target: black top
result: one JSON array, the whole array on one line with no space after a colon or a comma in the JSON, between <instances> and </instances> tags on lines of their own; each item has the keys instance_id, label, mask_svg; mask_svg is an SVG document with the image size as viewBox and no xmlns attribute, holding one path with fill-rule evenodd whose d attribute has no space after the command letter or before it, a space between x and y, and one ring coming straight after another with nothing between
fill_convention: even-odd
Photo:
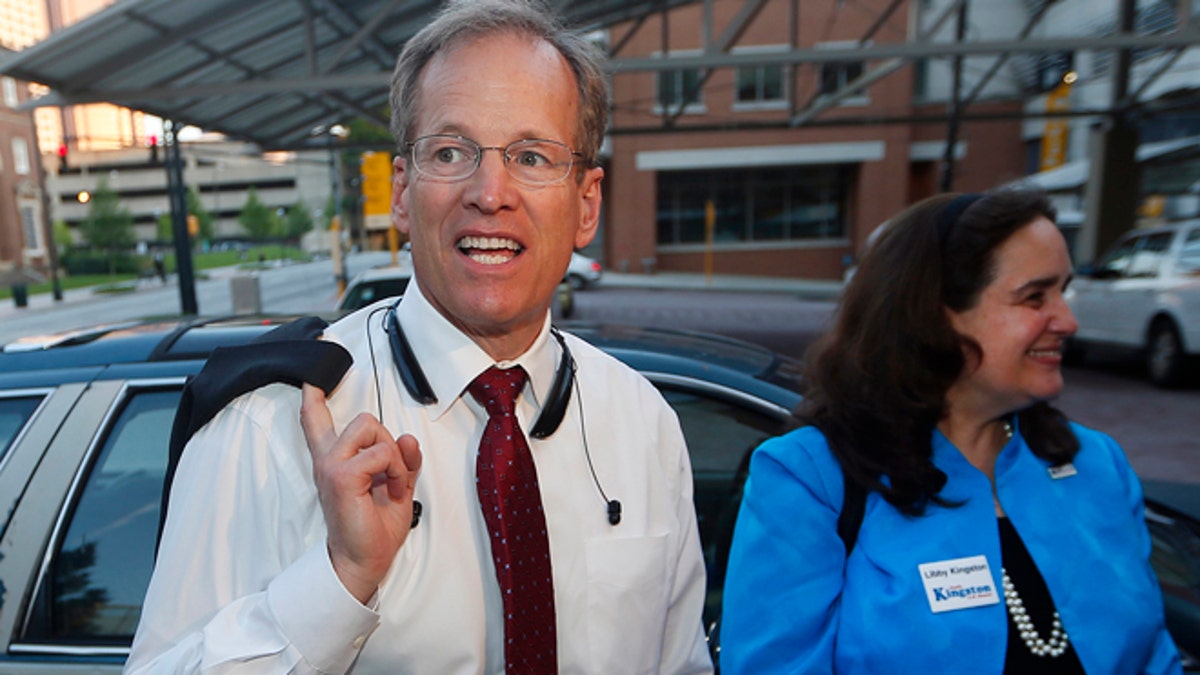
<instances>
[{"instance_id":1,"label":"black top","mask_svg":"<svg viewBox=\"0 0 1200 675\"><path fill-rule=\"evenodd\" d=\"M1041 639L1048 640L1051 633L1055 608L1044 580L1015 529L1006 516L998 518L1003 565L1018 594L1033 625ZM1039 674L1058 675L1083 674L1084 670L1075 651L1073 642L1069 642L1067 650L1058 657L1038 656L1031 651L1019 634L1011 614L1005 608L1008 618L1008 631L1005 670L1005 674L1035 675ZM1069 636L1070 626L1065 626Z\"/></svg>"}]
</instances>

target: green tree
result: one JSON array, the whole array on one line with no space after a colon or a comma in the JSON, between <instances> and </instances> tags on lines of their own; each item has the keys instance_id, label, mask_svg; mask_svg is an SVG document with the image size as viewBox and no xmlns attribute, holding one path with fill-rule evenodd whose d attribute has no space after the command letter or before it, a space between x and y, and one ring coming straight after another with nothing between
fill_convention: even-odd
<instances>
[{"instance_id":1,"label":"green tree","mask_svg":"<svg viewBox=\"0 0 1200 675\"><path fill-rule=\"evenodd\" d=\"M115 271L116 255L132 247L136 243L132 213L120 204L120 198L102 178L93 194L88 215L80 225L81 233L89 245L106 253L108 259L110 274Z\"/></svg>"},{"instance_id":2,"label":"green tree","mask_svg":"<svg viewBox=\"0 0 1200 675\"><path fill-rule=\"evenodd\" d=\"M259 199L256 189L251 187L249 191L246 203L238 217L238 221L245 230L251 239L263 240L276 236L279 232L279 219L274 210Z\"/></svg>"},{"instance_id":3,"label":"green tree","mask_svg":"<svg viewBox=\"0 0 1200 675\"><path fill-rule=\"evenodd\" d=\"M306 233L313 229L314 223L312 215L304 201L299 201L287 211L283 221L282 235L288 240L297 240Z\"/></svg>"},{"instance_id":4,"label":"green tree","mask_svg":"<svg viewBox=\"0 0 1200 675\"><path fill-rule=\"evenodd\" d=\"M156 239L160 241L173 241L173 222L170 212L166 212L159 215L156 222Z\"/></svg>"},{"instance_id":5,"label":"green tree","mask_svg":"<svg viewBox=\"0 0 1200 675\"><path fill-rule=\"evenodd\" d=\"M64 220L57 220L52 223L52 234L56 248L60 255L71 248L74 243L74 236L71 229Z\"/></svg>"},{"instance_id":6,"label":"green tree","mask_svg":"<svg viewBox=\"0 0 1200 675\"><path fill-rule=\"evenodd\" d=\"M360 147L375 146L391 149L395 144L389 129L384 125L370 118L359 117L350 120L346 125L349 131L346 141ZM389 109L385 106L379 109L380 116L385 119L390 116Z\"/></svg>"}]
</instances>

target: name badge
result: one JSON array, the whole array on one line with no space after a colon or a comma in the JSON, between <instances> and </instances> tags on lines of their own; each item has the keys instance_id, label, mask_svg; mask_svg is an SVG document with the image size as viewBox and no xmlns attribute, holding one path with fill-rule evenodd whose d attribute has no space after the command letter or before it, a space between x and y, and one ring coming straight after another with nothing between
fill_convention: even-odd
<instances>
[{"instance_id":1,"label":"name badge","mask_svg":"<svg viewBox=\"0 0 1200 675\"><path fill-rule=\"evenodd\" d=\"M1048 467L1048 471L1051 478L1056 480L1077 475L1077 471L1071 462L1060 465Z\"/></svg>"},{"instance_id":2,"label":"name badge","mask_svg":"<svg viewBox=\"0 0 1200 675\"><path fill-rule=\"evenodd\" d=\"M932 613L935 613L990 605L999 603L999 596L985 556L984 555L920 564L919 569Z\"/></svg>"}]
</instances>

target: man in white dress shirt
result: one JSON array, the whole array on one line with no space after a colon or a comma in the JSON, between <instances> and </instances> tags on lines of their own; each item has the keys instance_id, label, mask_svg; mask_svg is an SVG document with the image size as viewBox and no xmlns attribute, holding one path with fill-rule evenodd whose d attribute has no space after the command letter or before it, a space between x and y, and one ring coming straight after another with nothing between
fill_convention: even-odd
<instances>
[{"instance_id":1,"label":"man in white dress shirt","mask_svg":"<svg viewBox=\"0 0 1200 675\"><path fill-rule=\"evenodd\" d=\"M608 95L600 58L584 40L560 27L544 8L519 0L473 0L452 4L405 46L392 81L393 132L401 147L394 166L394 223L411 238L415 276L402 302L384 300L332 324L322 338L342 345L354 363L328 400L318 388L272 384L237 398L192 438L178 468L157 564L126 671L132 673L500 673L506 670L504 601L476 486L476 456L489 413L465 390L482 371L520 366L528 375L514 409L537 469L552 571L558 673L711 673L700 620L706 587L688 457L677 419L652 385L634 371L571 335L551 332L549 304L574 250L591 242L598 223L603 172L596 159L607 121ZM546 408L560 406L563 418L547 437L530 435ZM418 394L401 379L403 370L418 370L428 383ZM566 375L567 396L553 385ZM414 527L414 502L422 507Z\"/></svg>"}]
</instances>

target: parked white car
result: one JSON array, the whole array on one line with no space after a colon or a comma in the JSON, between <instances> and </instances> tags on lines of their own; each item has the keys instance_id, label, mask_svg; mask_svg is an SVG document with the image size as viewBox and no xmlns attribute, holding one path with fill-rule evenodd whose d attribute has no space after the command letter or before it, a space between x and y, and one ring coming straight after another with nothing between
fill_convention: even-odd
<instances>
[{"instance_id":1,"label":"parked white car","mask_svg":"<svg viewBox=\"0 0 1200 675\"><path fill-rule=\"evenodd\" d=\"M1189 366L1200 354L1200 223L1200 218L1160 227L1133 230L1124 236L1091 268L1082 268L1067 292L1067 300L1080 325L1073 347L1081 355L1089 345L1105 345L1137 350L1145 357L1148 376L1158 386L1172 386L1182 383Z\"/></svg>"},{"instance_id":2,"label":"parked white car","mask_svg":"<svg viewBox=\"0 0 1200 675\"><path fill-rule=\"evenodd\" d=\"M567 272L566 279L573 289L582 290L599 281L602 275L602 267L598 261L578 253L573 253Z\"/></svg>"}]
</instances>

